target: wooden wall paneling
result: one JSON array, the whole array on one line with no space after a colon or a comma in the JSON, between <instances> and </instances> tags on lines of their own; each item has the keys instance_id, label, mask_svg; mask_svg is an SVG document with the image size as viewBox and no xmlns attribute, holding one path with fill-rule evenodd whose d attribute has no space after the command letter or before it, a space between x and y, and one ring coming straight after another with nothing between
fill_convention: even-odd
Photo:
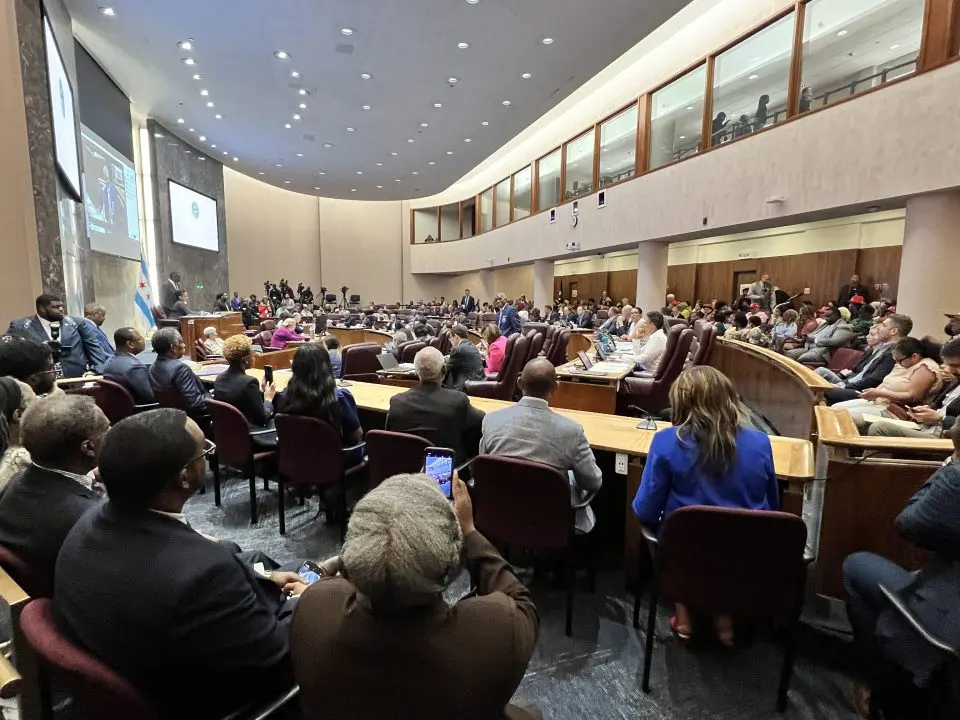
<instances>
[{"instance_id":1,"label":"wooden wall paneling","mask_svg":"<svg viewBox=\"0 0 960 720\"><path fill-rule=\"evenodd\" d=\"M805 1L797 0L794 7L795 17L795 25L788 86L787 118L793 117L799 113L799 98L802 82L802 56L805 16Z\"/></svg>"},{"instance_id":2,"label":"wooden wall paneling","mask_svg":"<svg viewBox=\"0 0 960 720\"><path fill-rule=\"evenodd\" d=\"M715 56L711 55L706 62L706 85L704 97L704 103L702 123L702 131L700 147L700 152L706 152L710 147L712 130Z\"/></svg>"},{"instance_id":3,"label":"wooden wall paneling","mask_svg":"<svg viewBox=\"0 0 960 720\"><path fill-rule=\"evenodd\" d=\"M669 266L667 276L667 293L676 295L677 299L687 301L691 303L697 299L697 264L687 264L683 265Z\"/></svg>"},{"instance_id":4,"label":"wooden wall paneling","mask_svg":"<svg viewBox=\"0 0 960 720\"><path fill-rule=\"evenodd\" d=\"M720 261L711 263L702 263L698 265L695 291L701 300L708 302L719 300L730 303L734 298L729 297L732 282L734 261ZM688 299L695 301L696 297Z\"/></svg>"},{"instance_id":5,"label":"wooden wall paneling","mask_svg":"<svg viewBox=\"0 0 960 720\"><path fill-rule=\"evenodd\" d=\"M859 250L855 271L861 276L861 281L871 289L871 299L878 299L882 296L893 299L897 298L902 249L900 245L871 248L866 248ZM874 283L889 283L889 289L878 292L873 289Z\"/></svg>"},{"instance_id":6,"label":"wooden wall paneling","mask_svg":"<svg viewBox=\"0 0 960 720\"><path fill-rule=\"evenodd\" d=\"M637 148L636 157L636 174L638 176L646 172L648 167L648 143L651 109L650 94L644 94L639 97L638 116Z\"/></svg>"},{"instance_id":7,"label":"wooden wall paneling","mask_svg":"<svg viewBox=\"0 0 960 720\"><path fill-rule=\"evenodd\" d=\"M923 72L933 69L947 62L956 50L960 8L957 0L926 0L920 52L917 61L917 72Z\"/></svg>"},{"instance_id":8,"label":"wooden wall paneling","mask_svg":"<svg viewBox=\"0 0 960 720\"><path fill-rule=\"evenodd\" d=\"M611 271L607 273L607 291L609 295L614 301L618 301L625 297L632 303L636 301L637 273L636 269L627 270Z\"/></svg>"}]
</instances>

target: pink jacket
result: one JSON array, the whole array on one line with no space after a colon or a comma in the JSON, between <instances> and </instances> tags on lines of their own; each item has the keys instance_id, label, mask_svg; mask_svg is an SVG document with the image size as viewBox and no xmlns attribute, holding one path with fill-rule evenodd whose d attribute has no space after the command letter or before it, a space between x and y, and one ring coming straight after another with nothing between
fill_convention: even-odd
<instances>
[{"instance_id":1,"label":"pink jacket","mask_svg":"<svg viewBox=\"0 0 960 720\"><path fill-rule=\"evenodd\" d=\"M486 370L487 373L499 373L504 357L505 350L508 340L506 336L502 335L489 346L487 355Z\"/></svg>"},{"instance_id":2,"label":"pink jacket","mask_svg":"<svg viewBox=\"0 0 960 720\"><path fill-rule=\"evenodd\" d=\"M297 334L295 331L283 326L276 329L271 338L271 347L281 349L285 348L287 343L291 341L298 341L303 339L301 335Z\"/></svg>"}]
</instances>

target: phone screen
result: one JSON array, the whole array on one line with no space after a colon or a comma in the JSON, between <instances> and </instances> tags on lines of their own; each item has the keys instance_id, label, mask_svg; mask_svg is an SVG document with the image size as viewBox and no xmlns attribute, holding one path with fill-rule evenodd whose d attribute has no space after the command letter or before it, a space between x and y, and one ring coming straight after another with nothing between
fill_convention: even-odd
<instances>
[{"instance_id":1,"label":"phone screen","mask_svg":"<svg viewBox=\"0 0 960 720\"><path fill-rule=\"evenodd\" d=\"M273 367L270 365L265 365L263 369L264 373L264 378L267 383L272 383L274 379L273 372Z\"/></svg>"},{"instance_id":2,"label":"phone screen","mask_svg":"<svg viewBox=\"0 0 960 720\"><path fill-rule=\"evenodd\" d=\"M312 562L306 560L298 571L298 575L307 583L312 585L321 579L320 570L319 566Z\"/></svg>"},{"instance_id":3,"label":"phone screen","mask_svg":"<svg viewBox=\"0 0 960 720\"><path fill-rule=\"evenodd\" d=\"M447 498L452 498L452 480L454 459L452 455L440 454L428 451L425 457L425 473L436 481L438 486Z\"/></svg>"}]
</instances>

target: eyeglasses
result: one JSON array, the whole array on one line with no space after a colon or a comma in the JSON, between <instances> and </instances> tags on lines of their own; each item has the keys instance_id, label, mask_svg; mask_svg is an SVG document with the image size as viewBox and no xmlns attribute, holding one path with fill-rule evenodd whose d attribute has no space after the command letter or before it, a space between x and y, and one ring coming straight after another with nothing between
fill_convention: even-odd
<instances>
[{"instance_id":1,"label":"eyeglasses","mask_svg":"<svg viewBox=\"0 0 960 720\"><path fill-rule=\"evenodd\" d=\"M204 449L199 456L189 461L184 467L186 467L216 452L216 444L206 438L204 441Z\"/></svg>"}]
</instances>

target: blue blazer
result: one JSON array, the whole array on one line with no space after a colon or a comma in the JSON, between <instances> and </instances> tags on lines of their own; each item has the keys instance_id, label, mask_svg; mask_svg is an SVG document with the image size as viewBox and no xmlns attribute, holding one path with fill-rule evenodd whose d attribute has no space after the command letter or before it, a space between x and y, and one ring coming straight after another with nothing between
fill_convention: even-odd
<instances>
[{"instance_id":1,"label":"blue blazer","mask_svg":"<svg viewBox=\"0 0 960 720\"><path fill-rule=\"evenodd\" d=\"M95 336L106 358L110 358L117 353L107 336L97 324L88 318L84 318L84 322Z\"/></svg>"},{"instance_id":2,"label":"blue blazer","mask_svg":"<svg viewBox=\"0 0 960 720\"><path fill-rule=\"evenodd\" d=\"M766 434L752 428L740 428L736 435L737 457L732 471L727 477L719 478L710 477L696 467L697 447L695 442L678 438L676 426L658 431L652 442L638 491L633 502L633 509L642 524L656 529L670 513L683 507L694 505L760 510L779 510L779 489L775 474L770 440Z\"/></svg>"},{"instance_id":3,"label":"blue blazer","mask_svg":"<svg viewBox=\"0 0 960 720\"><path fill-rule=\"evenodd\" d=\"M66 316L61 323L59 343L61 344L60 358L64 378L81 377L87 370L87 365L95 374L101 374L107 359L96 337L91 330L87 322ZM6 334L45 343L50 340L37 315L31 317L12 321L9 326Z\"/></svg>"},{"instance_id":4,"label":"blue blazer","mask_svg":"<svg viewBox=\"0 0 960 720\"><path fill-rule=\"evenodd\" d=\"M513 334L521 331L521 321L518 312L515 307L511 305L506 305L500 312L498 318L498 324L501 334L507 337Z\"/></svg>"},{"instance_id":5,"label":"blue blazer","mask_svg":"<svg viewBox=\"0 0 960 720\"><path fill-rule=\"evenodd\" d=\"M150 379L148 366L142 363L137 357L121 351L108 360L103 370L103 376L108 380L118 383L128 390L133 398L135 404L147 404L155 401L154 391Z\"/></svg>"}]
</instances>

